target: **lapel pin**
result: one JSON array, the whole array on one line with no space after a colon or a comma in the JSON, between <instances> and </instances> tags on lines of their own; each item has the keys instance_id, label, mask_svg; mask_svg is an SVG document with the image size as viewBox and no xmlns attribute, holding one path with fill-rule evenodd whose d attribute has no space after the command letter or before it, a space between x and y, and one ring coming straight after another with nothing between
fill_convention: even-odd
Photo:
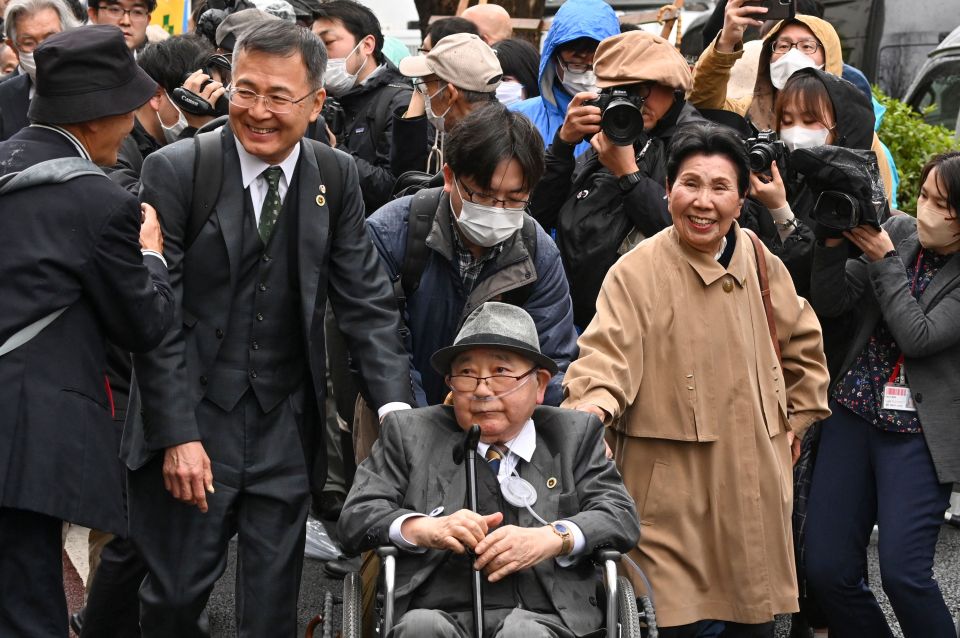
<instances>
[{"instance_id":1,"label":"lapel pin","mask_svg":"<svg viewBox=\"0 0 960 638\"><path fill-rule=\"evenodd\" d=\"M325 206L326 201L324 196L319 194L316 198L316 204L321 207Z\"/></svg>"},{"instance_id":2,"label":"lapel pin","mask_svg":"<svg viewBox=\"0 0 960 638\"><path fill-rule=\"evenodd\" d=\"M319 186L319 190L321 194L325 194L326 192L326 188L324 184L320 184Z\"/></svg>"},{"instance_id":3,"label":"lapel pin","mask_svg":"<svg viewBox=\"0 0 960 638\"><path fill-rule=\"evenodd\" d=\"M444 506L439 506L435 508L429 513L429 517L436 517L440 515L444 510Z\"/></svg>"},{"instance_id":4,"label":"lapel pin","mask_svg":"<svg viewBox=\"0 0 960 638\"><path fill-rule=\"evenodd\" d=\"M551 477L547 479L546 485L548 489L552 489L556 487L557 483L557 479L555 477Z\"/></svg>"}]
</instances>

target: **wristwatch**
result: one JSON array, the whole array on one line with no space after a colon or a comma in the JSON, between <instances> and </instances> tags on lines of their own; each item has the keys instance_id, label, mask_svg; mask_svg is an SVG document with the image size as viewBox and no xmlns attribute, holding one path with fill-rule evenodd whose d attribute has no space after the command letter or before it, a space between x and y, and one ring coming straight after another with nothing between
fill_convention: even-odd
<instances>
[{"instance_id":1,"label":"wristwatch","mask_svg":"<svg viewBox=\"0 0 960 638\"><path fill-rule=\"evenodd\" d=\"M622 193L630 190L641 181L642 174L639 170L632 173L624 175L617 180L617 184Z\"/></svg>"},{"instance_id":2,"label":"wristwatch","mask_svg":"<svg viewBox=\"0 0 960 638\"><path fill-rule=\"evenodd\" d=\"M562 542L559 555L562 556L568 555L573 549L574 542L573 540L573 536L566 524L562 522L556 521L550 524L550 525L554 533L560 537Z\"/></svg>"}]
</instances>

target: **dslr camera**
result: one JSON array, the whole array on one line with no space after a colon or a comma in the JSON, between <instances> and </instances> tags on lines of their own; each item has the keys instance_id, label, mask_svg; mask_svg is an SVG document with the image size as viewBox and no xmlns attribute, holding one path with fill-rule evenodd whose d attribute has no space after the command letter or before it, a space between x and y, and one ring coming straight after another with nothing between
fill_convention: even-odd
<instances>
[{"instance_id":1,"label":"dslr camera","mask_svg":"<svg viewBox=\"0 0 960 638\"><path fill-rule=\"evenodd\" d=\"M643 131L644 127L642 112L645 98L630 93L626 90L619 88L613 88L602 92L596 100L588 100L583 104L600 108L601 112L601 129L607 138L617 146L630 146L639 138Z\"/></svg>"},{"instance_id":2,"label":"dslr camera","mask_svg":"<svg viewBox=\"0 0 960 638\"><path fill-rule=\"evenodd\" d=\"M200 95L184 87L180 86L174 89L171 97L176 106L183 111L192 115L218 117L227 115L229 111L229 103L225 93L212 105ZM201 84L200 91L202 92L213 80L208 78ZM184 82L192 73L187 72L183 78ZM206 67L204 71L209 75L209 71Z\"/></svg>"},{"instance_id":3,"label":"dslr camera","mask_svg":"<svg viewBox=\"0 0 960 638\"><path fill-rule=\"evenodd\" d=\"M781 169L788 152L786 146L779 138L776 132L772 130L765 130L757 133L755 137L749 138L744 142L748 153L748 164L751 171L755 173L769 173L772 165L775 161Z\"/></svg>"},{"instance_id":4,"label":"dslr camera","mask_svg":"<svg viewBox=\"0 0 960 638\"><path fill-rule=\"evenodd\" d=\"M346 117L345 112L337 99L328 96L325 100L321 109L320 114L327 126L334 135L339 138L343 132L346 122Z\"/></svg>"}]
</instances>

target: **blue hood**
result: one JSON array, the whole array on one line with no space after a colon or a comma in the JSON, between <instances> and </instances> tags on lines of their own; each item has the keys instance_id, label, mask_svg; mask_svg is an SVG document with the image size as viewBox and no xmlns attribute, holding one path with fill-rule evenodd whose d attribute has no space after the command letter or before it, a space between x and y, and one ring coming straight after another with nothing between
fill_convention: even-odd
<instances>
[{"instance_id":1,"label":"blue hood","mask_svg":"<svg viewBox=\"0 0 960 638\"><path fill-rule=\"evenodd\" d=\"M553 87L556 77L553 60L555 50L561 45L579 38L588 37L600 41L620 33L619 21L613 9L604 0L567 0L561 6L554 18L544 41L540 64L539 76L541 95L544 99L553 102L555 97ZM569 102L569 97L564 101Z\"/></svg>"}]
</instances>

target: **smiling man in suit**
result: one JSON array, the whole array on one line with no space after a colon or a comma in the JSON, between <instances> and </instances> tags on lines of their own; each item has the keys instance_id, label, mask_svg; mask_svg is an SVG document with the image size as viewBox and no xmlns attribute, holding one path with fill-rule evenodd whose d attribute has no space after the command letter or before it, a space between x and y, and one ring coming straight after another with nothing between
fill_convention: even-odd
<instances>
[{"instance_id":1,"label":"smiling man in suit","mask_svg":"<svg viewBox=\"0 0 960 638\"><path fill-rule=\"evenodd\" d=\"M325 386L323 316L328 296L364 380L371 403L383 413L412 403L408 362L399 335L400 321L391 286L363 229L364 212L355 165L349 156L302 137L309 122L317 118L325 96L321 85L326 56L323 43L308 30L286 21L269 21L244 31L234 48L229 123L219 134L220 155L203 161L222 161L222 182L215 202L199 221L192 205L195 142L184 140L152 153L144 163L142 198L164 208L162 219L177 311L174 326L158 349L134 360L143 408L127 425L123 457L130 468L129 495L131 534L150 571L141 589L142 636L206 636L207 630L200 618L213 585L225 569L229 540L239 531L237 613L239 635L294 637L307 515L311 491L318 492L326 475L322 423Z\"/></svg>"},{"instance_id":2,"label":"smiling man in suit","mask_svg":"<svg viewBox=\"0 0 960 638\"><path fill-rule=\"evenodd\" d=\"M612 461L605 457L602 425L595 416L541 405L550 376L559 370L555 362L541 353L535 323L521 307L489 301L476 309L466 320L453 345L436 351L431 362L452 390L452 404L388 414L371 455L359 467L339 522L340 537L348 553L393 544L403 550L397 562L397 614L401 618L390 635L397 638L466 637L471 623L471 593L466 584L472 566L486 574L485 595L487 636L573 637L599 628L603 619L595 597L597 581L589 555L599 547L627 551L640 534L635 508ZM466 490L464 468L454 462L452 452L474 423L482 429L477 453L490 463L477 462L478 514L464 508ZM532 483L537 497L532 509L550 525L542 525L525 509L510 505L501 494L500 486L513 475ZM477 556L472 565L467 550Z\"/></svg>"}]
</instances>

